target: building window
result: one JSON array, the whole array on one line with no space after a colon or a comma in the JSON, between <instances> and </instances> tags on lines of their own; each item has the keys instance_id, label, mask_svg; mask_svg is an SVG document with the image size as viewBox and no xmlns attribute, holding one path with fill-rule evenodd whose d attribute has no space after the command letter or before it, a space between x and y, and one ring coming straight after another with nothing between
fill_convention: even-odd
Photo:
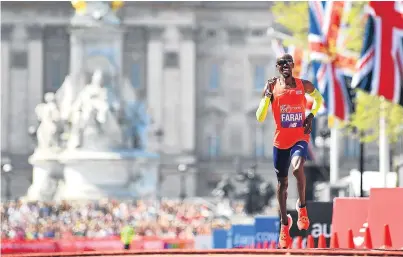
<instances>
[{"instance_id":1,"label":"building window","mask_svg":"<svg viewBox=\"0 0 403 257\"><path fill-rule=\"evenodd\" d=\"M208 38L212 38L216 36L217 33L216 32L214 29L208 29L206 33Z\"/></svg>"},{"instance_id":2,"label":"building window","mask_svg":"<svg viewBox=\"0 0 403 257\"><path fill-rule=\"evenodd\" d=\"M51 58L51 63L50 67L51 71L50 70L51 80L51 88L56 91L61 86L63 82L62 80L64 79L61 74L62 73L61 66L61 59L57 57L53 57L55 58Z\"/></svg>"},{"instance_id":3,"label":"building window","mask_svg":"<svg viewBox=\"0 0 403 257\"><path fill-rule=\"evenodd\" d=\"M345 144L345 152L344 150L345 157L356 158L359 156L360 146L360 144L359 139L347 138L346 137Z\"/></svg>"},{"instance_id":4,"label":"building window","mask_svg":"<svg viewBox=\"0 0 403 257\"><path fill-rule=\"evenodd\" d=\"M219 77L219 65L217 64L212 64L210 68L210 72L209 87L210 90L217 90L219 87L220 78Z\"/></svg>"},{"instance_id":5,"label":"building window","mask_svg":"<svg viewBox=\"0 0 403 257\"><path fill-rule=\"evenodd\" d=\"M165 52L164 60L165 68L175 69L179 67L179 57L177 52L167 52L166 54Z\"/></svg>"},{"instance_id":6,"label":"building window","mask_svg":"<svg viewBox=\"0 0 403 257\"><path fill-rule=\"evenodd\" d=\"M27 67L28 63L28 61L27 52L23 51L14 51L16 52L12 52L11 59L12 59L11 64L12 67L19 69L24 69Z\"/></svg>"},{"instance_id":7,"label":"building window","mask_svg":"<svg viewBox=\"0 0 403 257\"><path fill-rule=\"evenodd\" d=\"M216 135L210 135L208 138L208 154L210 158L215 157L217 157L219 155L220 147L220 141L218 136Z\"/></svg>"},{"instance_id":8,"label":"building window","mask_svg":"<svg viewBox=\"0 0 403 257\"><path fill-rule=\"evenodd\" d=\"M134 88L140 88L141 86L140 64L136 63L132 65L131 70L131 74L130 79L131 77L131 83Z\"/></svg>"},{"instance_id":9,"label":"building window","mask_svg":"<svg viewBox=\"0 0 403 257\"><path fill-rule=\"evenodd\" d=\"M251 33L252 36L255 37L261 37L265 35L265 30L263 29L253 29Z\"/></svg>"},{"instance_id":10,"label":"building window","mask_svg":"<svg viewBox=\"0 0 403 257\"><path fill-rule=\"evenodd\" d=\"M255 146L254 148L256 157L264 157L265 155L265 139L264 141L265 134L264 136L265 131L264 126L260 125L257 125L255 129Z\"/></svg>"},{"instance_id":11,"label":"building window","mask_svg":"<svg viewBox=\"0 0 403 257\"><path fill-rule=\"evenodd\" d=\"M254 89L260 91L263 89L265 82L265 66L261 65L256 65L254 71Z\"/></svg>"}]
</instances>

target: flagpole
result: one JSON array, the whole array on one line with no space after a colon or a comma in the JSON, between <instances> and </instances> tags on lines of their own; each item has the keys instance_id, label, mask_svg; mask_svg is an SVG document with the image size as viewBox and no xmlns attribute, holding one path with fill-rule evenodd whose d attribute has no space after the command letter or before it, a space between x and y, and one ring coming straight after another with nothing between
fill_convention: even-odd
<instances>
[{"instance_id":1,"label":"flagpole","mask_svg":"<svg viewBox=\"0 0 403 257\"><path fill-rule=\"evenodd\" d=\"M359 148L360 148L359 162L360 180L360 197L364 197L363 183L364 169L364 143L360 140ZM358 132L361 134L362 136L362 132Z\"/></svg>"},{"instance_id":2,"label":"flagpole","mask_svg":"<svg viewBox=\"0 0 403 257\"><path fill-rule=\"evenodd\" d=\"M390 170L389 150L389 145L387 133L386 112L386 103L384 97L381 96L380 108L379 131L379 169L383 187L387 187L387 176Z\"/></svg>"},{"instance_id":3,"label":"flagpole","mask_svg":"<svg viewBox=\"0 0 403 257\"><path fill-rule=\"evenodd\" d=\"M338 123L337 119L329 115L329 119L331 119L329 123L329 127L331 127L330 144L330 183L331 185L336 184L339 178L339 143L340 143L338 127Z\"/></svg>"}]
</instances>

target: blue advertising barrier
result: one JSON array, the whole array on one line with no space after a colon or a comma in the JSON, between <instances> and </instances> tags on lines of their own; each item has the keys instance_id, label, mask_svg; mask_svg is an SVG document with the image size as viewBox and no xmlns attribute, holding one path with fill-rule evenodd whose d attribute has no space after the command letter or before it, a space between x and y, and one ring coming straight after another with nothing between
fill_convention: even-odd
<instances>
[{"instance_id":1,"label":"blue advertising barrier","mask_svg":"<svg viewBox=\"0 0 403 257\"><path fill-rule=\"evenodd\" d=\"M253 225L232 225L232 227L230 231L230 236L232 239L232 248L244 248L248 246L250 246L254 244L255 236L255 226Z\"/></svg>"},{"instance_id":2,"label":"blue advertising barrier","mask_svg":"<svg viewBox=\"0 0 403 257\"><path fill-rule=\"evenodd\" d=\"M212 235L213 233L213 249L225 249L230 248L233 246L231 245L227 245L228 237L228 230L222 229L214 229Z\"/></svg>"},{"instance_id":3,"label":"blue advertising barrier","mask_svg":"<svg viewBox=\"0 0 403 257\"><path fill-rule=\"evenodd\" d=\"M279 228L280 222L279 217L274 217L263 216L259 217L255 217L255 244L274 241L277 243L278 242L279 234Z\"/></svg>"},{"instance_id":4,"label":"blue advertising barrier","mask_svg":"<svg viewBox=\"0 0 403 257\"><path fill-rule=\"evenodd\" d=\"M261 216L255 218L255 223L252 225L232 225L231 230L219 229L214 229L212 234L213 236L213 248L216 249L243 248L247 246L255 245L258 243L262 244L266 242L270 242L273 241L278 242L279 232L279 228L280 222L279 217L267 216Z\"/></svg>"}]
</instances>

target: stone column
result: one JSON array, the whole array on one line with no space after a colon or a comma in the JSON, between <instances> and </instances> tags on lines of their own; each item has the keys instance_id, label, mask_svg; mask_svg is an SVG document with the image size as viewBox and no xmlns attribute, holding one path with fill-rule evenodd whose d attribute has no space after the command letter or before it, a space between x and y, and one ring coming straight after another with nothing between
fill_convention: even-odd
<instances>
[{"instance_id":1,"label":"stone column","mask_svg":"<svg viewBox=\"0 0 403 257\"><path fill-rule=\"evenodd\" d=\"M153 27L148 29L148 33L147 58L147 103L148 107L151 111L152 117L157 127L161 127L162 123L162 94L161 94L163 79L163 46L162 37L163 28L157 28Z\"/></svg>"},{"instance_id":2,"label":"stone column","mask_svg":"<svg viewBox=\"0 0 403 257\"><path fill-rule=\"evenodd\" d=\"M28 101L28 126L36 124L37 118L35 112L35 108L38 104L42 102L43 95L44 91L44 81L43 74L44 76L43 41L43 28L39 26L32 26L28 28L29 43L28 44L28 92L29 96Z\"/></svg>"},{"instance_id":3,"label":"stone column","mask_svg":"<svg viewBox=\"0 0 403 257\"><path fill-rule=\"evenodd\" d=\"M180 112L181 106L181 81L179 61L180 49L180 32L178 26L167 26L164 32L164 60L162 94L162 119L163 127L165 132L164 143L167 152L171 154L177 154L181 152L182 125Z\"/></svg>"},{"instance_id":4,"label":"stone column","mask_svg":"<svg viewBox=\"0 0 403 257\"><path fill-rule=\"evenodd\" d=\"M180 118L179 122L180 126L180 135L179 142L181 151L186 155L194 153L195 147L195 130L196 98L196 57L195 34L195 29L188 27L180 29L181 35L179 54L179 66L180 80L178 93L180 91L180 106L178 113ZM186 192L189 197L194 196L198 185L197 180L197 168L191 166L186 177ZM193 164L191 160L189 164Z\"/></svg>"},{"instance_id":5,"label":"stone column","mask_svg":"<svg viewBox=\"0 0 403 257\"><path fill-rule=\"evenodd\" d=\"M182 127L181 132L181 147L183 151L189 152L193 152L195 145L195 128L196 98L195 94L196 90L196 82L195 78L196 70L196 53L194 37L194 30L191 28L183 28L181 31L182 38L180 46L180 92L181 96L180 103L181 103L180 114L181 119L180 123Z\"/></svg>"},{"instance_id":6,"label":"stone column","mask_svg":"<svg viewBox=\"0 0 403 257\"><path fill-rule=\"evenodd\" d=\"M10 52L11 56L10 61L11 66L10 77L10 112L11 116L9 121L10 125L10 130L8 134L10 145L10 150L12 154L26 154L30 152L29 146L30 144L30 139L27 132L28 126L28 102L30 97L28 93L28 59L27 42L28 38L27 31L27 27L23 24L17 24L14 28Z\"/></svg>"},{"instance_id":7,"label":"stone column","mask_svg":"<svg viewBox=\"0 0 403 257\"><path fill-rule=\"evenodd\" d=\"M6 153L9 149L9 144L10 122L9 118L10 110L10 57L10 41L13 27L10 25L1 25L1 151Z\"/></svg>"}]
</instances>

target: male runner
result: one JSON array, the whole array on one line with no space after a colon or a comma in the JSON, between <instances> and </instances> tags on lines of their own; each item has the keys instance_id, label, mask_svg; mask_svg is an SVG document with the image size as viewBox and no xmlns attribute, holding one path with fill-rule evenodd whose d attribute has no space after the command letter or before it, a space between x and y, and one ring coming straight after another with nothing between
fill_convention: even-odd
<instances>
[{"instance_id":1,"label":"male runner","mask_svg":"<svg viewBox=\"0 0 403 257\"><path fill-rule=\"evenodd\" d=\"M286 54L277 59L276 67L281 76L278 78L274 77L267 82L264 89L259 107L256 113L257 121L262 122L265 120L270 103L272 103L272 110L276 128L274 137L273 150L274 167L278 178L277 196L280 208L281 224L279 243L280 248L287 248L291 246L292 240L289 234L289 230L292 225L292 217L286 213L286 205L288 182L288 170L291 162L293 173L297 180L299 198L296 204L298 215L297 225L299 230L307 230L310 224L307 212L305 198L305 193L306 181L303 166L307 156L309 137L312 127L312 122L322 103L323 99L321 95L315 88L311 82L297 78L292 77L292 70L294 67L293 58L290 54ZM314 102L311 113L305 118L305 109L306 103L305 92L314 97Z\"/></svg>"}]
</instances>

